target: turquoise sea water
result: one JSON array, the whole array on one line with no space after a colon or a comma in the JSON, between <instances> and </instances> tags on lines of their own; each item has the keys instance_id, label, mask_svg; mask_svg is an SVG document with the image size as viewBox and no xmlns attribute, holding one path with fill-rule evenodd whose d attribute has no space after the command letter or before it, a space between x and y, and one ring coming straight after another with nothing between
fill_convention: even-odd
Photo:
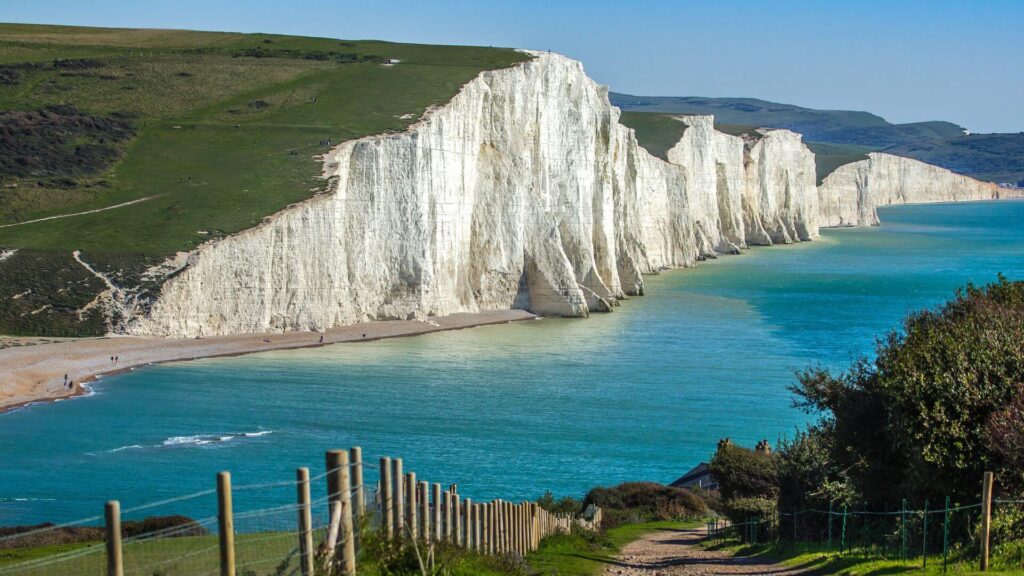
<instances>
[{"instance_id":1,"label":"turquoise sea water","mask_svg":"<svg viewBox=\"0 0 1024 576\"><path fill-rule=\"evenodd\" d=\"M820 241L793 246L753 249L743 256L723 258L691 270L669 272L647 280L647 297L629 299L614 313L581 320L547 319L402 339L157 366L103 380L92 397L23 409L0 417L0 525L66 520L101 513L103 500L117 497L125 507L212 487L216 470L231 469L237 484L292 479L297 465L321 470L324 449L362 445L369 460L383 454L405 457L405 466L425 479L459 483L462 494L475 498L533 498L548 488L559 495L581 495L591 486L629 480L670 481L711 454L718 439L727 436L745 444L790 433L809 417L791 407L793 371L814 363L837 368L872 350L874 338L894 326L908 311L942 302L963 282L991 282L999 271L1012 279L1024 279L1024 201L886 208L882 228L825 230ZM208 503L182 502L172 512L209 517Z\"/></svg>"}]
</instances>

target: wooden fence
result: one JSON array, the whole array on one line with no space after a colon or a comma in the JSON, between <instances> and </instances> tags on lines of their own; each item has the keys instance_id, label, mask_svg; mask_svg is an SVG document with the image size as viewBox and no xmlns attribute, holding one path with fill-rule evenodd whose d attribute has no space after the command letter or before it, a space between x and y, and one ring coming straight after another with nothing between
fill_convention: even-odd
<instances>
[{"instance_id":1,"label":"wooden fence","mask_svg":"<svg viewBox=\"0 0 1024 576\"><path fill-rule=\"evenodd\" d=\"M329 521L325 530L314 530L309 469L300 467L296 473L296 547L301 575L306 576L321 574L356 575L360 540L367 530L378 530L381 537L398 545L413 544L429 547L442 544L490 555L524 556L537 548L544 537L561 532L568 532L576 525L590 529L599 528L602 512L597 508L589 518L555 515L528 501L512 502L501 500L478 502L461 496L455 483L443 488L441 483L431 483L403 470L403 459L387 457L379 458L379 483L368 492L363 479L364 467L375 467L363 462L360 447L348 450L333 450L326 453L327 506ZM221 576L236 576L235 545L235 516L233 511L231 475L222 471L217 478L217 528ZM106 575L124 576L120 506L117 501L109 501L105 511L105 535ZM316 544L314 534L322 535L322 542Z\"/></svg>"}]
</instances>

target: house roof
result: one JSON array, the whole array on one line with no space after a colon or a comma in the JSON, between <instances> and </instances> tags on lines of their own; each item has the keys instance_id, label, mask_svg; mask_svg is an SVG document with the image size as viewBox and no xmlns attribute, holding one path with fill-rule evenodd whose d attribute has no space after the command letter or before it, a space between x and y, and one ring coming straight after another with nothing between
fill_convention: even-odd
<instances>
[{"instance_id":1,"label":"house roof","mask_svg":"<svg viewBox=\"0 0 1024 576\"><path fill-rule=\"evenodd\" d=\"M677 487L682 487L700 478L705 477L710 478L710 472L708 463L704 463L702 462L679 478L670 484L670 486Z\"/></svg>"}]
</instances>

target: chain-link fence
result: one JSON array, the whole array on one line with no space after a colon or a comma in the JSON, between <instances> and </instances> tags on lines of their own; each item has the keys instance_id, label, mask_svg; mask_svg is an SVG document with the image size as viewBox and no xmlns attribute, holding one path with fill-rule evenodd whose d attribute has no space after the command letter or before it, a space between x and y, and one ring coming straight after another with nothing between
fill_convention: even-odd
<instances>
[{"instance_id":1,"label":"chain-link fence","mask_svg":"<svg viewBox=\"0 0 1024 576\"><path fill-rule=\"evenodd\" d=\"M924 568L940 565L946 570L952 562L977 561L988 551L1005 568L1024 567L1024 499L992 499L986 547L985 503L956 504L947 499L937 504L927 500L919 507L910 508L906 500L896 509L871 510L866 506L831 506L827 509L805 509L744 518L732 523L717 518L708 524L708 537L716 541L737 540L750 544L779 544L791 548L795 552L815 552L918 563Z\"/></svg>"}]
</instances>

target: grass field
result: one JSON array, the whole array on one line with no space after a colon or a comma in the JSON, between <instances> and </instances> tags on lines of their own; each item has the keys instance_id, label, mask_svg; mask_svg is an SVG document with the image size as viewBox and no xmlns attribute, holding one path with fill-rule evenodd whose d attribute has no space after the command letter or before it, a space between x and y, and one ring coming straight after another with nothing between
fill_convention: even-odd
<instances>
[{"instance_id":1,"label":"grass field","mask_svg":"<svg viewBox=\"0 0 1024 576\"><path fill-rule=\"evenodd\" d=\"M677 143L685 132L687 125L676 119L676 115L642 112L623 112L620 117L620 122L624 125L634 129L638 144L656 157L667 160L667 151Z\"/></svg>"},{"instance_id":2,"label":"grass field","mask_svg":"<svg viewBox=\"0 0 1024 576\"><path fill-rule=\"evenodd\" d=\"M98 288L80 278L70 252L81 249L83 259L127 286L138 284L141 271L178 251L193 249L207 240L251 227L266 217L325 188L317 155L343 140L404 129L430 107L447 102L462 85L484 70L507 67L527 57L508 49L418 45L268 35L154 30L132 30L0 24L0 124L0 143L7 118L9 155L16 155L31 132L51 159L43 168L19 175L16 163L0 177L0 226L138 201L116 209L22 225L0 227L0 248L24 250L26 256L0 260L0 334L89 335L103 331L102 318L80 318L78 305L58 296L75 285L82 296L95 296ZM46 130L14 112L46 112L51 123L82 123L75 117L54 119L53 106L70 106L97 126L114 117L130 123L135 135L125 142L90 132L88 138L66 130ZM85 174L75 159L99 149L101 159Z\"/></svg>"},{"instance_id":3,"label":"grass field","mask_svg":"<svg viewBox=\"0 0 1024 576\"><path fill-rule=\"evenodd\" d=\"M795 548L787 544L764 545L747 545L732 540L721 544L708 542L704 544L708 549L723 550L742 556L764 557L790 567L806 569L819 574L829 574L866 576L892 574L952 574L963 575L984 574L978 570L977 559L964 559L951 554L944 573L942 555L929 555L926 567L920 556L909 560L885 559L861 554L856 551L846 554L830 553L820 546L802 545ZM1024 576L1024 564L1019 550L1015 553L998 554L992 557L989 573L1004 574L1008 576Z\"/></svg>"}]
</instances>

